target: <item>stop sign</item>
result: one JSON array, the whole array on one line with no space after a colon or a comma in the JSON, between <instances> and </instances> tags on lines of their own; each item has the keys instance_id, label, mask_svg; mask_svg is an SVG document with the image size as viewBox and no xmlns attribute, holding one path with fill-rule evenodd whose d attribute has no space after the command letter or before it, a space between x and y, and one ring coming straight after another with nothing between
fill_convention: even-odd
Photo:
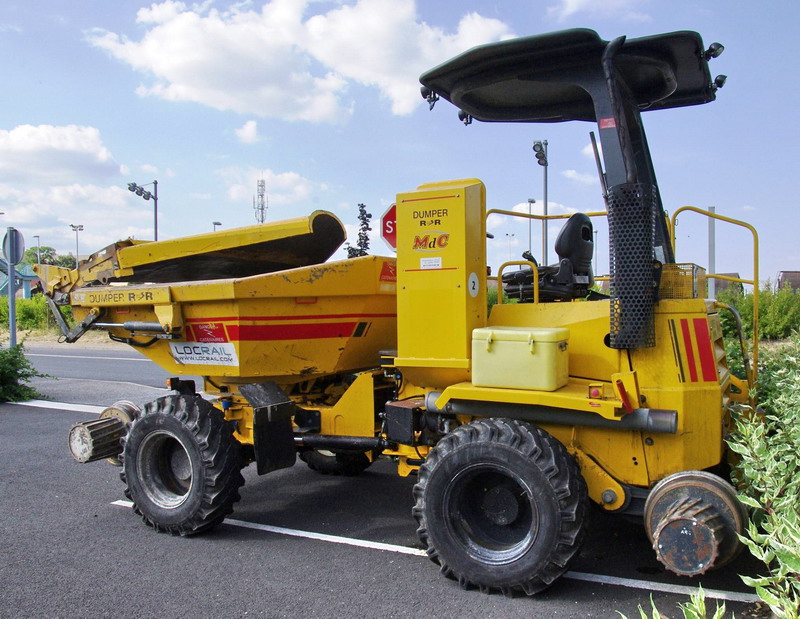
<instances>
[{"instance_id":1,"label":"stop sign","mask_svg":"<svg viewBox=\"0 0 800 619\"><path fill-rule=\"evenodd\" d=\"M381 229L381 238L394 250L396 250L396 204L392 204L384 213L381 217L380 221Z\"/></svg>"}]
</instances>

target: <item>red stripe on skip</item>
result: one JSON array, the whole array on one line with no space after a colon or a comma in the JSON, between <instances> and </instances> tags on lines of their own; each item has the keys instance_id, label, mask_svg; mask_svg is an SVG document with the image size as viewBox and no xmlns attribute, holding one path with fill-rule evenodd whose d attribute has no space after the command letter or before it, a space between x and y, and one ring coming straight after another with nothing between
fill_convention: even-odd
<instances>
[{"instance_id":1,"label":"red stripe on skip","mask_svg":"<svg viewBox=\"0 0 800 619\"><path fill-rule=\"evenodd\" d=\"M689 369L691 382L697 382L698 378L697 371L692 344L690 331L688 321L687 319L681 319L680 321L687 361Z\"/></svg>"},{"instance_id":2,"label":"red stripe on skip","mask_svg":"<svg viewBox=\"0 0 800 619\"><path fill-rule=\"evenodd\" d=\"M356 324L355 322L340 322L338 323L296 324L270 325L228 325L227 330L231 339L241 341L269 341L315 339L349 337L353 334Z\"/></svg>"},{"instance_id":3,"label":"red stripe on skip","mask_svg":"<svg viewBox=\"0 0 800 619\"><path fill-rule=\"evenodd\" d=\"M716 382L718 380L715 365L713 351L710 338L710 333L706 319L702 318L695 318L693 321L703 379L705 381L712 381Z\"/></svg>"}]
</instances>

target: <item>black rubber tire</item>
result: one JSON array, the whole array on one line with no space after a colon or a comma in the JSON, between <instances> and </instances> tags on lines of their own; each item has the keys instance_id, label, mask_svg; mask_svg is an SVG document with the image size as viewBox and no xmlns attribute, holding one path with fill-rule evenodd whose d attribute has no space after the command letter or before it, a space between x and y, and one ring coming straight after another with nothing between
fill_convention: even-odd
<instances>
[{"instance_id":1,"label":"black rubber tire","mask_svg":"<svg viewBox=\"0 0 800 619\"><path fill-rule=\"evenodd\" d=\"M311 469L322 474L329 475L355 476L361 473L373 463L365 453L337 453L328 452L324 453L318 450L309 450L300 452L299 456L308 466Z\"/></svg>"},{"instance_id":2,"label":"black rubber tire","mask_svg":"<svg viewBox=\"0 0 800 619\"><path fill-rule=\"evenodd\" d=\"M172 395L163 397L146 404L140 416L133 422L123 443L121 480L126 484L125 494L134 504L134 510L152 528L175 535L190 535L209 530L223 521L240 497L238 490L244 482L241 472L241 446L233 435L234 423L223 419L223 413L198 396Z\"/></svg>"},{"instance_id":3,"label":"black rubber tire","mask_svg":"<svg viewBox=\"0 0 800 619\"><path fill-rule=\"evenodd\" d=\"M431 560L440 565L443 575L458 581L464 589L476 587L485 592L499 591L507 595L518 593L532 595L545 589L567 570L571 560L578 552L585 533L584 520L588 503L586 486L575 460L557 440L537 427L511 419L481 419L459 427L439 441L419 470L418 482L414 487L415 504L413 514L419 525L417 532Z\"/></svg>"}]
</instances>

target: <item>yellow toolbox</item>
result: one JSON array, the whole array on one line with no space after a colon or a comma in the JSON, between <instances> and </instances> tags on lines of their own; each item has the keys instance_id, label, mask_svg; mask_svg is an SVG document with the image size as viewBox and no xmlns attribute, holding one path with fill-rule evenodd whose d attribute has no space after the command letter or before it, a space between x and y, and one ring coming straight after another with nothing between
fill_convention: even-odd
<instances>
[{"instance_id":1,"label":"yellow toolbox","mask_svg":"<svg viewBox=\"0 0 800 619\"><path fill-rule=\"evenodd\" d=\"M476 386L553 391L567 384L569 373L567 343L569 336L569 328L536 328L493 326L473 330L472 347L473 364L472 373L472 383Z\"/></svg>"}]
</instances>

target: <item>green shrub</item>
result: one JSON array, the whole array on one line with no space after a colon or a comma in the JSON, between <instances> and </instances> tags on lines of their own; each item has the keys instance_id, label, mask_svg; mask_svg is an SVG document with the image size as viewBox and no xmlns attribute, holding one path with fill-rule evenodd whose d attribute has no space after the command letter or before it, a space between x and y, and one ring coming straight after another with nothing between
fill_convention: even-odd
<instances>
[{"instance_id":1,"label":"green shrub","mask_svg":"<svg viewBox=\"0 0 800 619\"><path fill-rule=\"evenodd\" d=\"M683 603L678 605L678 609L682 612L684 619L708 619L705 596L702 586L698 586L697 590L691 594L689 602ZM640 604L638 608L640 619L668 619L661 613L654 603L651 593L650 601L651 607L651 613L649 616ZM717 604L713 614L709 619L724 619L726 611L726 607L723 602L721 605ZM627 619L626 615L618 612L623 619Z\"/></svg>"},{"instance_id":2,"label":"green shrub","mask_svg":"<svg viewBox=\"0 0 800 619\"><path fill-rule=\"evenodd\" d=\"M49 311L44 295L36 295L30 299L22 299L17 301L17 328L25 330L47 328L49 315Z\"/></svg>"},{"instance_id":3,"label":"green shrub","mask_svg":"<svg viewBox=\"0 0 800 619\"><path fill-rule=\"evenodd\" d=\"M753 510L747 533L742 540L753 555L767 566L769 574L759 578L742 577L745 583L755 588L758 595L778 617L796 619L800 614L800 335L795 334L787 344L776 351L771 359L771 373L763 370L764 378L771 376L773 383L766 390L759 379L759 395L766 411L764 415L746 411L736 416L736 428L728 442L732 450L741 457L732 474L742 493L739 498Z\"/></svg>"},{"instance_id":4,"label":"green shrub","mask_svg":"<svg viewBox=\"0 0 800 619\"><path fill-rule=\"evenodd\" d=\"M44 296L38 294L29 299L16 299L16 314L17 330L52 330L58 328L51 314ZM9 329L8 302L7 297L0 297L0 328ZM72 320L71 307L67 306L61 310L69 324Z\"/></svg>"},{"instance_id":5,"label":"green shrub","mask_svg":"<svg viewBox=\"0 0 800 619\"><path fill-rule=\"evenodd\" d=\"M794 291L787 285L776 291L768 287L761 291L759 303L759 326L761 339L774 340L786 338L795 330L800 329L800 291Z\"/></svg>"},{"instance_id":6,"label":"green shrub","mask_svg":"<svg viewBox=\"0 0 800 619\"><path fill-rule=\"evenodd\" d=\"M24 354L23 346L20 344L11 348L0 349L0 402L17 402L39 397L38 392L24 383L32 378L45 376L34 369Z\"/></svg>"},{"instance_id":7,"label":"green shrub","mask_svg":"<svg viewBox=\"0 0 800 619\"><path fill-rule=\"evenodd\" d=\"M759 292L759 339L774 340L787 338L795 330L800 329L800 290L794 291L788 285L776 291L768 280ZM736 309L741 317L745 339L752 339L753 327L753 293L745 293L735 287L731 287L717 293L717 299ZM721 312L721 319L724 335L729 338L737 337L735 320L729 312Z\"/></svg>"},{"instance_id":8,"label":"green shrub","mask_svg":"<svg viewBox=\"0 0 800 619\"><path fill-rule=\"evenodd\" d=\"M766 346L762 346L759 358L757 393L759 406L771 413L777 413L776 404L776 398L785 388L780 384L784 382L785 369L796 366L797 344L800 335L796 331L792 337L782 342L772 343Z\"/></svg>"}]
</instances>

